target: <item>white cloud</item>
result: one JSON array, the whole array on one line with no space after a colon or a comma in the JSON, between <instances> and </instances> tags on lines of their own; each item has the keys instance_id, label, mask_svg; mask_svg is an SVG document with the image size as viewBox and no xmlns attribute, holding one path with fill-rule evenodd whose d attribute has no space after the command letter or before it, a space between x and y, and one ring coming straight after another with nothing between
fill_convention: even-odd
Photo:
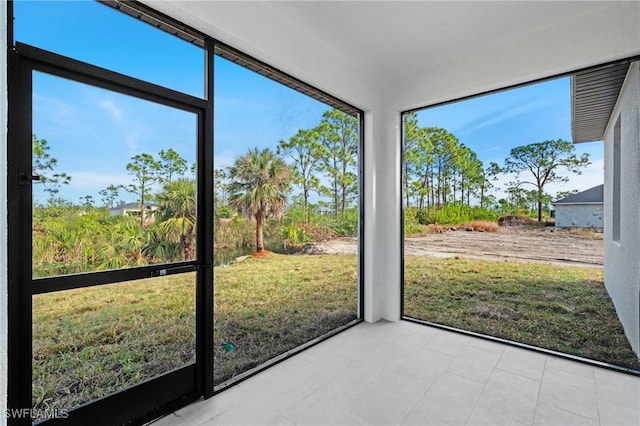
<instances>
[{"instance_id":1,"label":"white cloud","mask_svg":"<svg viewBox=\"0 0 640 426\"><path fill-rule=\"evenodd\" d=\"M110 114L112 118L119 122L123 121L123 114L120 108L116 104L113 100L104 100L99 103L101 108L102 108Z\"/></svg>"}]
</instances>

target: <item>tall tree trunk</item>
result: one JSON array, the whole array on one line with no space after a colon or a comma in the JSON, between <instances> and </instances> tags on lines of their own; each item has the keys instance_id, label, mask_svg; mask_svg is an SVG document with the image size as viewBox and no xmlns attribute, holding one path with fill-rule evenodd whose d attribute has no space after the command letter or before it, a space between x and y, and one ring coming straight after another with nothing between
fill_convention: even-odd
<instances>
[{"instance_id":1,"label":"tall tree trunk","mask_svg":"<svg viewBox=\"0 0 640 426\"><path fill-rule=\"evenodd\" d=\"M184 234L180 236L181 243L183 247L184 260L189 261L193 259L192 238L190 234Z\"/></svg>"},{"instance_id":2,"label":"tall tree trunk","mask_svg":"<svg viewBox=\"0 0 640 426\"><path fill-rule=\"evenodd\" d=\"M442 183L441 170L439 167L438 172L437 185L438 185L436 194L437 204L437 208L441 208L441 199Z\"/></svg>"},{"instance_id":3,"label":"tall tree trunk","mask_svg":"<svg viewBox=\"0 0 640 426\"><path fill-rule=\"evenodd\" d=\"M408 164L407 166L406 161L405 159L404 176L404 182L405 192L406 208L410 207L409 206L410 198L409 188L408 175Z\"/></svg>"},{"instance_id":4,"label":"tall tree trunk","mask_svg":"<svg viewBox=\"0 0 640 426\"><path fill-rule=\"evenodd\" d=\"M305 218L305 224L309 224L309 218L308 203L309 191L305 185L303 188L303 199L304 197L303 203L303 207Z\"/></svg>"},{"instance_id":5,"label":"tall tree trunk","mask_svg":"<svg viewBox=\"0 0 640 426\"><path fill-rule=\"evenodd\" d=\"M542 203L539 199L538 201L538 222L541 222L542 220Z\"/></svg>"},{"instance_id":6,"label":"tall tree trunk","mask_svg":"<svg viewBox=\"0 0 640 426\"><path fill-rule=\"evenodd\" d=\"M141 194L140 213L140 220L141 228L144 228L145 211L144 200L145 193L145 189L144 185L141 185Z\"/></svg>"},{"instance_id":7,"label":"tall tree trunk","mask_svg":"<svg viewBox=\"0 0 640 426\"><path fill-rule=\"evenodd\" d=\"M263 220L262 209L260 212L255 214L256 224L256 252L260 252L260 251L264 250L263 233Z\"/></svg>"},{"instance_id":8,"label":"tall tree trunk","mask_svg":"<svg viewBox=\"0 0 640 426\"><path fill-rule=\"evenodd\" d=\"M435 173L433 172L433 168L431 168L430 179L430 192L431 200L430 207L434 208L436 204L435 201L435 184L434 179Z\"/></svg>"},{"instance_id":9,"label":"tall tree trunk","mask_svg":"<svg viewBox=\"0 0 640 426\"><path fill-rule=\"evenodd\" d=\"M537 202L538 208L538 222L541 222L542 220L542 194L543 194L541 189L539 189L538 192L538 198Z\"/></svg>"},{"instance_id":10,"label":"tall tree trunk","mask_svg":"<svg viewBox=\"0 0 640 426\"><path fill-rule=\"evenodd\" d=\"M333 190L334 200L334 217L337 221L338 217L338 211L339 207L338 196L338 187L337 178L334 178Z\"/></svg>"},{"instance_id":11,"label":"tall tree trunk","mask_svg":"<svg viewBox=\"0 0 640 426\"><path fill-rule=\"evenodd\" d=\"M456 186L455 177L452 184L452 199L455 204L456 201Z\"/></svg>"},{"instance_id":12,"label":"tall tree trunk","mask_svg":"<svg viewBox=\"0 0 640 426\"><path fill-rule=\"evenodd\" d=\"M424 179L423 177L422 189L423 189L421 193L420 198L419 208L421 209L425 207L424 204L425 196L426 194L427 202L428 205L428 194L427 190L429 185L428 172L425 172Z\"/></svg>"}]
</instances>

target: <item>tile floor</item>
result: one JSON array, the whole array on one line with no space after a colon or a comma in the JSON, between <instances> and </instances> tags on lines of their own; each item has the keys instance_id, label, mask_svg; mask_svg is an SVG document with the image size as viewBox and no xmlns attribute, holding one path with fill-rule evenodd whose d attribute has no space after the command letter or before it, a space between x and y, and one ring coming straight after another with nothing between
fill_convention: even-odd
<instances>
[{"instance_id":1,"label":"tile floor","mask_svg":"<svg viewBox=\"0 0 640 426\"><path fill-rule=\"evenodd\" d=\"M157 421L153 426L176 425L500 425L640 425L640 378L622 374L533 352L412 323L403 321L396 323L360 324L237 385L208 400L195 403Z\"/></svg>"}]
</instances>

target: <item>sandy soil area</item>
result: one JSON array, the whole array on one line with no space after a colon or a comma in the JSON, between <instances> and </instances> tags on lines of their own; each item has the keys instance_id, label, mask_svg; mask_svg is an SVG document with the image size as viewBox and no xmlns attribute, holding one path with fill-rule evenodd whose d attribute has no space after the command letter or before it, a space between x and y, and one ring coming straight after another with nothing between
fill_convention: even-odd
<instances>
[{"instance_id":1,"label":"sandy soil area","mask_svg":"<svg viewBox=\"0 0 640 426\"><path fill-rule=\"evenodd\" d=\"M602 234L581 231L551 228L515 227L501 227L498 233L473 232L462 230L439 233L405 239L404 249L406 255L416 255L440 257L461 257L519 261L550 262L580 266L603 267L603 243ZM342 238L334 240L317 243L316 248L325 254L349 254L356 253L357 242L356 238Z\"/></svg>"}]
</instances>

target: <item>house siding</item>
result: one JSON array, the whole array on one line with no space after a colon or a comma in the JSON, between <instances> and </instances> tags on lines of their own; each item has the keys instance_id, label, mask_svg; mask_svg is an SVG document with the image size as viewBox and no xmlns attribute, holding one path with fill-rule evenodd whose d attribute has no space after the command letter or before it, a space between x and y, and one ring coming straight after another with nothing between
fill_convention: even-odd
<instances>
[{"instance_id":1,"label":"house siding","mask_svg":"<svg viewBox=\"0 0 640 426\"><path fill-rule=\"evenodd\" d=\"M605 207L604 213L605 237L605 286L612 300L627 337L634 351L640 356L640 187L640 112L640 64L636 61L631 66L605 133L605 189L604 193ZM620 193L619 224L620 228L619 239L614 240L613 225L614 210L613 193L614 177L613 168L613 153L614 127L620 117Z\"/></svg>"},{"instance_id":2,"label":"house siding","mask_svg":"<svg viewBox=\"0 0 640 426\"><path fill-rule=\"evenodd\" d=\"M555 226L563 228L566 227L578 227L602 229L604 226L603 216L604 218L604 207L602 203L598 204L560 204L555 206Z\"/></svg>"}]
</instances>

